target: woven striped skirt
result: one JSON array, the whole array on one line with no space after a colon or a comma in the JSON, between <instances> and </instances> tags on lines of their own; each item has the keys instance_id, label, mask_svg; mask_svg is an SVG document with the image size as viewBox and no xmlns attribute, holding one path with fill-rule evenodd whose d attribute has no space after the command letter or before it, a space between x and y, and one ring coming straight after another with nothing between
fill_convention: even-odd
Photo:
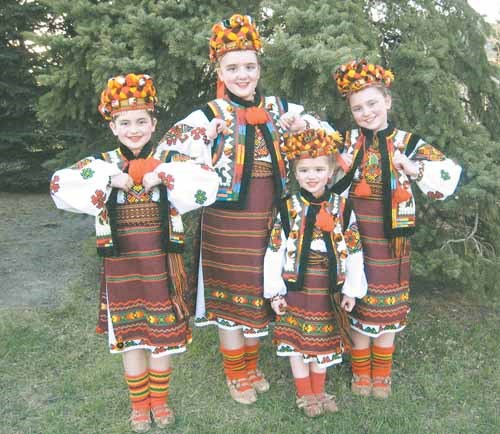
<instances>
[{"instance_id":1,"label":"woven striped skirt","mask_svg":"<svg viewBox=\"0 0 500 434\"><path fill-rule=\"evenodd\" d=\"M329 291L328 262L326 254L311 252L307 269L305 273L303 291L290 291L286 296L287 307L286 314L277 316L274 331L274 340L277 345L277 355L282 356L302 355L305 363L313 361L324 367L342 362L343 345L335 320Z\"/></svg>"},{"instance_id":2,"label":"woven striped skirt","mask_svg":"<svg viewBox=\"0 0 500 434\"><path fill-rule=\"evenodd\" d=\"M350 316L351 327L361 333L375 337L387 332L396 332L402 330L407 322L407 316L410 310L409 303L409 290L410 260L409 253L400 257L393 257L391 246L391 241L384 236L383 225L383 204L381 192L372 188L373 194L367 198L361 198L351 194L361 237L364 254L364 263L368 286L367 294L363 299L358 300L354 309Z\"/></svg>"},{"instance_id":3,"label":"woven striped skirt","mask_svg":"<svg viewBox=\"0 0 500 434\"><path fill-rule=\"evenodd\" d=\"M231 210L208 207L204 209L202 219L201 249L202 253L202 269L206 311L205 318L197 320L197 325L215 324L226 329L242 329L246 337L266 336L271 315L269 303L263 297L263 267L264 255L267 247L273 210L274 186L271 172L268 168L267 172L253 173L250 182L246 207L241 210Z\"/></svg>"},{"instance_id":4,"label":"woven striped skirt","mask_svg":"<svg viewBox=\"0 0 500 434\"><path fill-rule=\"evenodd\" d=\"M168 354L183 352L190 337L190 331L185 320L178 319L169 294L168 279L169 275L166 255L161 246L161 230L159 222L159 213L136 208L159 207L155 202L148 204L118 205L117 234L120 256L104 258L102 285L101 311L106 311L109 345L111 353L118 353L133 349L149 349L155 358ZM138 214L144 213L143 218L135 218Z\"/></svg>"}]
</instances>

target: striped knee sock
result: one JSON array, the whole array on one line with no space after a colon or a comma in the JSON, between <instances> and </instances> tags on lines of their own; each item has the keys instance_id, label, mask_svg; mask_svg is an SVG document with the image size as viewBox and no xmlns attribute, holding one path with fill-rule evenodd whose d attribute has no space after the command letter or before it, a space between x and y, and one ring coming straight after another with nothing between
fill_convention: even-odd
<instances>
[{"instance_id":1,"label":"striped knee sock","mask_svg":"<svg viewBox=\"0 0 500 434\"><path fill-rule=\"evenodd\" d=\"M313 395L313 393L310 376L309 376L302 378L298 378L294 377L294 380L296 389L297 397L301 397L305 395Z\"/></svg>"},{"instance_id":2,"label":"striped knee sock","mask_svg":"<svg viewBox=\"0 0 500 434\"><path fill-rule=\"evenodd\" d=\"M360 349L352 348L351 352L351 356L352 374L359 376L370 376L370 360L371 352L369 347Z\"/></svg>"},{"instance_id":3,"label":"striped knee sock","mask_svg":"<svg viewBox=\"0 0 500 434\"><path fill-rule=\"evenodd\" d=\"M129 389L129 394L132 408L135 409L145 408L149 408L150 404L149 399L149 379L148 372L144 372L143 374L137 375L129 375L125 372L125 379Z\"/></svg>"},{"instance_id":4,"label":"striped knee sock","mask_svg":"<svg viewBox=\"0 0 500 434\"><path fill-rule=\"evenodd\" d=\"M251 371L255 371L257 368L259 356L259 352L260 344L258 341L256 344L251 346L247 345L245 347L245 359L247 370Z\"/></svg>"},{"instance_id":5,"label":"striped knee sock","mask_svg":"<svg viewBox=\"0 0 500 434\"><path fill-rule=\"evenodd\" d=\"M313 394L317 395L320 394L324 393L325 387L326 375L326 371L322 373L318 373L311 370L310 369L310 373L311 385Z\"/></svg>"},{"instance_id":6,"label":"striped knee sock","mask_svg":"<svg viewBox=\"0 0 500 434\"><path fill-rule=\"evenodd\" d=\"M150 397L151 407L155 407L166 404L168 399L169 387L169 382L172 369L170 369L163 371L158 371L149 369L150 389Z\"/></svg>"},{"instance_id":7,"label":"striped knee sock","mask_svg":"<svg viewBox=\"0 0 500 434\"><path fill-rule=\"evenodd\" d=\"M244 347L237 349L226 349L221 347L220 350L222 354L223 358L223 362L224 370L226 377L230 380L239 380L247 378L247 367L245 359L245 351ZM251 390L252 386L247 382L239 386L239 391Z\"/></svg>"},{"instance_id":8,"label":"striped knee sock","mask_svg":"<svg viewBox=\"0 0 500 434\"><path fill-rule=\"evenodd\" d=\"M374 345L372 348L372 356L373 360L372 371L372 377L391 377L392 362L392 358L395 347L394 346L388 347L380 347Z\"/></svg>"}]
</instances>

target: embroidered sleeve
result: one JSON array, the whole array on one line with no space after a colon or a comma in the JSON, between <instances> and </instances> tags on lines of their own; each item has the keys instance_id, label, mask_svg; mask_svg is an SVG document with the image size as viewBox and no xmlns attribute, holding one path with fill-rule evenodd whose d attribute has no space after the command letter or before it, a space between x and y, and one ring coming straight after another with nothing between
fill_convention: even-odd
<instances>
[{"instance_id":1,"label":"embroidered sleeve","mask_svg":"<svg viewBox=\"0 0 500 434\"><path fill-rule=\"evenodd\" d=\"M197 162L211 165L211 148L212 142L207 136L206 132L210 122L201 110L197 110L184 119L177 123L165 133L158 146L155 157L163 161L170 161L169 153L175 152L193 159Z\"/></svg>"},{"instance_id":2,"label":"embroidered sleeve","mask_svg":"<svg viewBox=\"0 0 500 434\"><path fill-rule=\"evenodd\" d=\"M110 182L110 178L115 175L121 173L120 169L114 164L102 160L89 157L78 162L68 168L63 169L56 171L52 177L50 185L50 193L57 207L64 210L72 212L88 214L96 216L102 212L109 197L111 191Z\"/></svg>"},{"instance_id":3,"label":"embroidered sleeve","mask_svg":"<svg viewBox=\"0 0 500 434\"><path fill-rule=\"evenodd\" d=\"M419 170L415 179L416 183L420 189L428 198L432 199L443 200L452 194L455 190L459 180L462 168L452 160L448 158L433 146L422 141L421 145L417 147L410 158L419 164Z\"/></svg>"},{"instance_id":4,"label":"embroidered sleeve","mask_svg":"<svg viewBox=\"0 0 500 434\"><path fill-rule=\"evenodd\" d=\"M344 234L344 237L348 248L349 254L346 260L346 276L342 291L345 294L352 297L361 298L366 295L367 289L367 282L364 270L364 265L362 245L354 211L352 211L351 214L348 227Z\"/></svg>"},{"instance_id":5,"label":"embroidered sleeve","mask_svg":"<svg viewBox=\"0 0 500 434\"><path fill-rule=\"evenodd\" d=\"M199 164L192 160L187 161L175 161L159 164L155 170L162 182L167 188L168 199L180 214L199 208L203 206L207 206L215 202L219 184L219 178L215 171L210 166L203 164Z\"/></svg>"},{"instance_id":6,"label":"embroidered sleeve","mask_svg":"<svg viewBox=\"0 0 500 434\"><path fill-rule=\"evenodd\" d=\"M268 246L264 260L264 298L270 298L276 295L282 295L286 294L286 286L282 277L282 272L285 260L286 246L286 240L279 216L277 216L274 222Z\"/></svg>"}]
</instances>

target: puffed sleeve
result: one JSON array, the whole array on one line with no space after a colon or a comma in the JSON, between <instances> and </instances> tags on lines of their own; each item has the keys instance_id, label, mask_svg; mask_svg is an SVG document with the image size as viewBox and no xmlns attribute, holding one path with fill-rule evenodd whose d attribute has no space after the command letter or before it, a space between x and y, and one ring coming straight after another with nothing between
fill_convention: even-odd
<instances>
[{"instance_id":1,"label":"puffed sleeve","mask_svg":"<svg viewBox=\"0 0 500 434\"><path fill-rule=\"evenodd\" d=\"M172 126L164 135L159 144L156 157L162 161L167 161L166 155L173 151L188 156L197 162L212 166L211 149L213 141L208 138L206 132L210 122L202 110L196 110L185 118Z\"/></svg>"},{"instance_id":2,"label":"puffed sleeve","mask_svg":"<svg viewBox=\"0 0 500 434\"><path fill-rule=\"evenodd\" d=\"M454 192L457 186L462 168L452 160L444 156L441 152L431 145L426 143L421 140L409 158L419 164L419 171L415 179L417 185L424 194L431 199L444 200Z\"/></svg>"},{"instance_id":3,"label":"puffed sleeve","mask_svg":"<svg viewBox=\"0 0 500 434\"><path fill-rule=\"evenodd\" d=\"M156 167L155 171L167 189L168 201L182 214L201 207L210 205L215 202L217 195L219 184L219 177L212 167L204 164L197 163L193 160L185 161L174 161L166 163L162 163Z\"/></svg>"},{"instance_id":4,"label":"puffed sleeve","mask_svg":"<svg viewBox=\"0 0 500 434\"><path fill-rule=\"evenodd\" d=\"M282 277L282 271L284 266L286 250L286 239L279 216L278 214L274 222L270 238L264 259L264 298L271 298L277 295L285 295L287 291L285 283Z\"/></svg>"},{"instance_id":5,"label":"puffed sleeve","mask_svg":"<svg viewBox=\"0 0 500 434\"><path fill-rule=\"evenodd\" d=\"M365 296L367 291L367 282L364 267L363 253L361 239L354 211L351 211L349 224L344 233L344 239L346 243L348 252L348 256L346 260L346 278L341 292L352 297L361 298Z\"/></svg>"},{"instance_id":6,"label":"puffed sleeve","mask_svg":"<svg viewBox=\"0 0 500 434\"><path fill-rule=\"evenodd\" d=\"M95 216L102 212L111 192L110 181L110 177L120 174L121 170L114 164L92 157L81 160L68 168L62 169L55 172L52 177L50 185L50 194L56 205L60 209L72 212L88 214Z\"/></svg>"}]
</instances>

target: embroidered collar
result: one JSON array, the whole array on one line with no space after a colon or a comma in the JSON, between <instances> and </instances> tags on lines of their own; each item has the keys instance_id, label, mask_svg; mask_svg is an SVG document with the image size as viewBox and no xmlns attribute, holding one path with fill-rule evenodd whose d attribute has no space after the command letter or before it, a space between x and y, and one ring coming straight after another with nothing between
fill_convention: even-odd
<instances>
[{"instance_id":1,"label":"embroidered collar","mask_svg":"<svg viewBox=\"0 0 500 434\"><path fill-rule=\"evenodd\" d=\"M389 122L387 127L383 130L379 130L376 134L380 141L380 139L386 138L392 135L395 129L393 123ZM374 131L361 127L360 129L362 133L365 137L371 141L372 140L374 135Z\"/></svg>"}]
</instances>

